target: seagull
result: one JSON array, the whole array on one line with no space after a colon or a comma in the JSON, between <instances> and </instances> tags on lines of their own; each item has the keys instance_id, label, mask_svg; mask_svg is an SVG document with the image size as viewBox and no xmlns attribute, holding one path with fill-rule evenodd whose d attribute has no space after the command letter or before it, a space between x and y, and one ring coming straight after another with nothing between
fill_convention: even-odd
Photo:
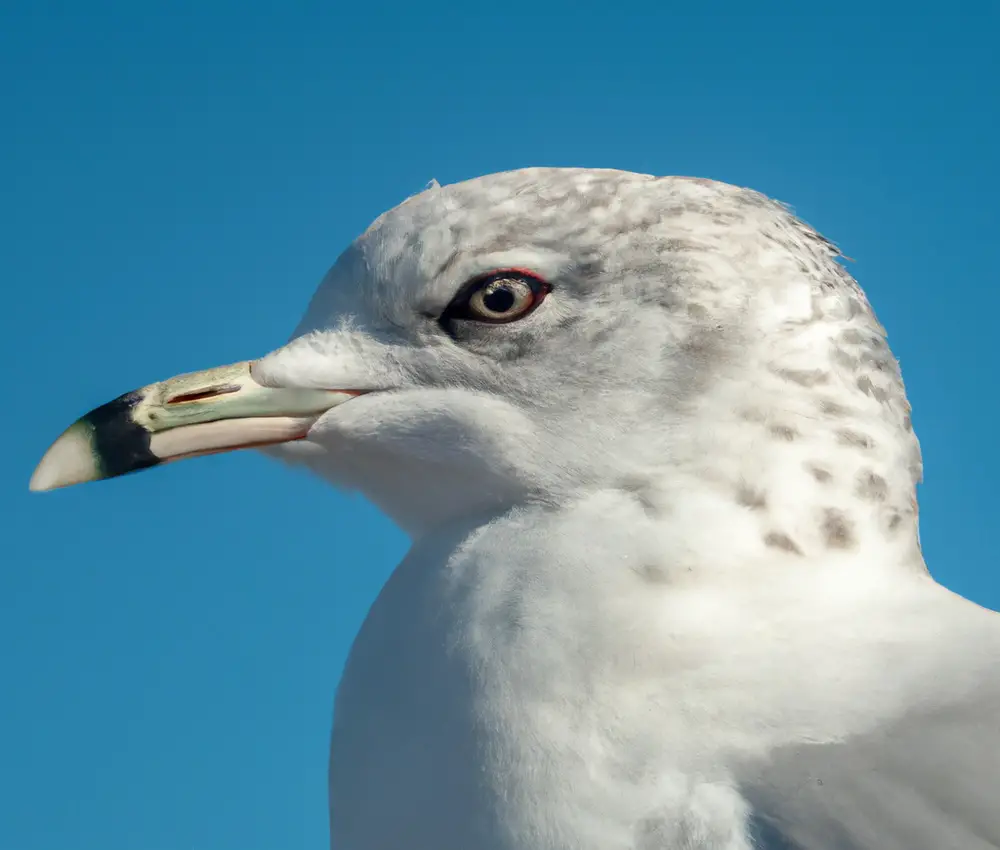
<instances>
[{"instance_id":1,"label":"seagull","mask_svg":"<svg viewBox=\"0 0 1000 850\"><path fill-rule=\"evenodd\" d=\"M353 645L336 697L329 770L331 845L341 850L974 850L1000 847L1000 616L952 593L931 579L920 550L916 494L922 461L901 376L883 329L833 244L764 194L714 181L591 169L529 168L426 189L376 219L328 271L289 343L259 359L169 379L121 396L78 419L45 453L29 486L37 491L119 475L197 455L254 446L368 498L407 533L413 544L376 599Z\"/></svg>"}]
</instances>

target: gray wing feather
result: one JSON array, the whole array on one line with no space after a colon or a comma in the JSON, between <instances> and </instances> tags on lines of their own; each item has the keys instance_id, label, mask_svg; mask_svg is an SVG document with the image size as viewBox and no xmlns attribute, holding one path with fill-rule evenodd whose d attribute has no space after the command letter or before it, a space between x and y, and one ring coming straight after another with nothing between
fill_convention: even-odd
<instances>
[{"instance_id":1,"label":"gray wing feather","mask_svg":"<svg viewBox=\"0 0 1000 850\"><path fill-rule=\"evenodd\" d=\"M988 679L951 702L924 711L916 710L873 732L833 744L802 744L775 751L767 764L742 790L754 809L753 834L759 850L998 850L1000 844L1000 665L999 658Z\"/></svg>"}]
</instances>

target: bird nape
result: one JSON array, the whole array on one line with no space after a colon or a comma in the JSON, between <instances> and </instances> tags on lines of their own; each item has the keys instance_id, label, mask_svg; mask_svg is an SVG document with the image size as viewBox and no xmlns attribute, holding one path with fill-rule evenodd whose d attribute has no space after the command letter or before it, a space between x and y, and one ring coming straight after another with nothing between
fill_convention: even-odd
<instances>
[{"instance_id":1,"label":"bird nape","mask_svg":"<svg viewBox=\"0 0 1000 850\"><path fill-rule=\"evenodd\" d=\"M329 775L332 845L341 850L929 850L1000 847L1000 616L948 592L929 577L920 550L915 495L922 462L899 369L867 299L839 262L836 248L779 204L749 190L703 179L647 176L612 170L536 168L427 189L382 216L344 252L322 282L291 342L259 360L174 378L125 395L80 418L47 452L31 481L34 490L105 478L195 455L253 446L365 495L410 535L413 545L376 600L352 648L336 700Z\"/></svg>"}]
</instances>

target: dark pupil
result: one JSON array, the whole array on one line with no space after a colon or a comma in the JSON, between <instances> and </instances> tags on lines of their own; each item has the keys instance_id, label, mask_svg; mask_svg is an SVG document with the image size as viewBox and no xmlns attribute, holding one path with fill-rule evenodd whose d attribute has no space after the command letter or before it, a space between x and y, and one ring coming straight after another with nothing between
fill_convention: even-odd
<instances>
[{"instance_id":1,"label":"dark pupil","mask_svg":"<svg viewBox=\"0 0 1000 850\"><path fill-rule=\"evenodd\" d=\"M483 298L483 304L490 311L496 313L504 313L510 310L514 305L516 301L516 295L509 286L500 284L485 294Z\"/></svg>"}]
</instances>

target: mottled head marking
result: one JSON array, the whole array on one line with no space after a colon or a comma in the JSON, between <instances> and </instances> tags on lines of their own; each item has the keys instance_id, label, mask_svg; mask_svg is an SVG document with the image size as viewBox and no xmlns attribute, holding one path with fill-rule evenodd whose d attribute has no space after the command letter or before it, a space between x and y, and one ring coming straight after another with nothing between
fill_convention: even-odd
<instances>
[{"instance_id":1,"label":"mottled head marking","mask_svg":"<svg viewBox=\"0 0 1000 850\"><path fill-rule=\"evenodd\" d=\"M798 434L795 428L788 425L778 424L774 424L769 427L769 432L774 438L790 442L794 440Z\"/></svg>"},{"instance_id":2,"label":"mottled head marking","mask_svg":"<svg viewBox=\"0 0 1000 850\"><path fill-rule=\"evenodd\" d=\"M841 445L865 449L871 449L875 445L873 439L865 434L849 429L841 429L836 432L837 440Z\"/></svg>"},{"instance_id":3,"label":"mottled head marking","mask_svg":"<svg viewBox=\"0 0 1000 850\"><path fill-rule=\"evenodd\" d=\"M826 383L829 379L829 374L821 369L801 370L782 368L775 368L775 373L784 379L806 387L811 387Z\"/></svg>"},{"instance_id":4,"label":"mottled head marking","mask_svg":"<svg viewBox=\"0 0 1000 850\"><path fill-rule=\"evenodd\" d=\"M765 508L767 504L766 496L763 491L757 489L744 482L740 482L737 487L736 496L737 503L752 510L761 510Z\"/></svg>"},{"instance_id":5,"label":"mottled head marking","mask_svg":"<svg viewBox=\"0 0 1000 850\"><path fill-rule=\"evenodd\" d=\"M801 549L788 535L781 532L770 531L766 534L764 538L765 545L772 548L799 555L803 554Z\"/></svg>"},{"instance_id":6,"label":"mottled head marking","mask_svg":"<svg viewBox=\"0 0 1000 850\"><path fill-rule=\"evenodd\" d=\"M842 266L838 249L780 204L753 191L708 180L644 175L608 170L540 168L497 174L447 186L432 186L381 216L344 254L319 290L293 344L258 367L265 378L307 377L309 386L352 384L401 387L394 403L410 407L379 418L374 396L365 401L373 416L345 437L350 406L330 420L329 475L354 480L347 445L366 458L392 448L391 481L356 485L412 527L427 526L459 512L533 500L554 504L597 490L621 491L623 471L642 481L630 491L649 523L676 523L690 555L699 549L691 530L702 520L686 516L692 491L704 490L748 537L741 545L810 555L819 550L880 545L888 538L887 511L899 509L902 530L917 533L906 505L920 476L920 455L900 374L865 294ZM438 321L447 306L470 281L499 268L529 269L552 285L546 301L526 319L501 326ZM441 486L435 498L415 496L413 482L432 480Z\"/></svg>"},{"instance_id":7,"label":"mottled head marking","mask_svg":"<svg viewBox=\"0 0 1000 850\"><path fill-rule=\"evenodd\" d=\"M818 482L825 483L830 481L832 477L830 471L823 467L813 464L807 464L806 466L809 472Z\"/></svg>"},{"instance_id":8,"label":"mottled head marking","mask_svg":"<svg viewBox=\"0 0 1000 850\"><path fill-rule=\"evenodd\" d=\"M851 526L845 515L839 510L829 508L823 511L822 528L825 541L828 547L834 549L847 549L853 546L855 542Z\"/></svg>"},{"instance_id":9,"label":"mottled head marking","mask_svg":"<svg viewBox=\"0 0 1000 850\"><path fill-rule=\"evenodd\" d=\"M885 479L881 476L869 470L863 470L858 477L856 485L856 492L858 496L869 501L881 502L885 500L888 494L888 485Z\"/></svg>"}]
</instances>

